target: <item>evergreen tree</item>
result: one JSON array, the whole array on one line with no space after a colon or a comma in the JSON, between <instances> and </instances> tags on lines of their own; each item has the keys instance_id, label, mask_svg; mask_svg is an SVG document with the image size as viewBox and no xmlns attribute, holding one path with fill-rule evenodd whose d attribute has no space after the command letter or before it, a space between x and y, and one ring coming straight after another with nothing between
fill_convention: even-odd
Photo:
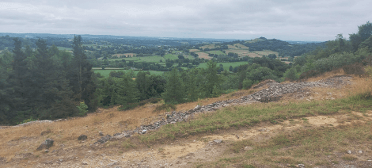
<instances>
[{"instance_id":1,"label":"evergreen tree","mask_svg":"<svg viewBox=\"0 0 372 168\"><path fill-rule=\"evenodd\" d=\"M144 100L150 98L149 93L150 89L150 85L151 85L148 72L145 72L141 71L137 73L136 79L135 83L136 81L137 88L139 92L139 98L140 100Z\"/></svg>"},{"instance_id":2,"label":"evergreen tree","mask_svg":"<svg viewBox=\"0 0 372 168\"><path fill-rule=\"evenodd\" d=\"M217 67L217 63L212 60L207 63L207 68L205 72L206 79L204 91L205 97L218 96L220 91L220 84L221 82L219 77L217 73L219 67Z\"/></svg>"},{"instance_id":3,"label":"evergreen tree","mask_svg":"<svg viewBox=\"0 0 372 168\"><path fill-rule=\"evenodd\" d=\"M122 79L118 82L118 88L117 92L118 98L117 103L123 105L123 107L128 107L132 104L138 102L139 97L139 93L134 80L128 75L124 75Z\"/></svg>"},{"instance_id":4,"label":"evergreen tree","mask_svg":"<svg viewBox=\"0 0 372 168\"><path fill-rule=\"evenodd\" d=\"M175 104L179 103L183 103L185 95L183 87L184 87L178 71L176 68L173 68L172 71L170 71L165 89L166 90L163 94L163 98L166 103L171 103Z\"/></svg>"},{"instance_id":5,"label":"evergreen tree","mask_svg":"<svg viewBox=\"0 0 372 168\"><path fill-rule=\"evenodd\" d=\"M46 41L39 39L36 43L37 47L37 51L35 54L36 61L35 59L36 68L29 70L32 72L33 82L29 84L34 88L32 101L29 101L33 108L33 115L35 118L46 119L64 118L67 117L77 115L78 111L72 99L72 92L68 84L66 77L63 72L60 64L53 59L47 47Z\"/></svg>"},{"instance_id":6,"label":"evergreen tree","mask_svg":"<svg viewBox=\"0 0 372 168\"><path fill-rule=\"evenodd\" d=\"M12 113L9 117L12 118L12 122L21 120L25 118L29 118L31 114L30 110L28 107L28 102L32 98L28 95L31 95L32 89L28 86L30 78L27 66L26 56L22 49L22 42L17 38L14 39L13 59L12 66L12 70L7 80L12 89L11 88L12 93L8 97L11 101L10 105Z\"/></svg>"},{"instance_id":7,"label":"evergreen tree","mask_svg":"<svg viewBox=\"0 0 372 168\"><path fill-rule=\"evenodd\" d=\"M74 56L71 64L69 76L70 84L74 93L75 100L80 101L84 101L87 106L88 104L88 109L89 111L93 111L97 108L97 104L94 93L96 88L96 87L92 79L92 67L90 63L88 62L82 46L82 40L81 36L75 36L73 42L73 54Z\"/></svg>"},{"instance_id":8,"label":"evergreen tree","mask_svg":"<svg viewBox=\"0 0 372 168\"><path fill-rule=\"evenodd\" d=\"M9 55L6 53L2 56L0 56L0 123L9 125L12 117L11 108L12 101L11 100L9 97L11 92L10 87L7 82L8 76L7 68L8 69L9 68L6 59L8 58L4 58L5 54Z\"/></svg>"},{"instance_id":9,"label":"evergreen tree","mask_svg":"<svg viewBox=\"0 0 372 168\"><path fill-rule=\"evenodd\" d=\"M194 101L198 99L199 95L198 93L199 93L197 85L197 78L198 70L196 69L191 69L189 72L185 72L184 75L186 77L185 86L185 90L187 97L187 101L192 102L190 101Z\"/></svg>"}]
</instances>

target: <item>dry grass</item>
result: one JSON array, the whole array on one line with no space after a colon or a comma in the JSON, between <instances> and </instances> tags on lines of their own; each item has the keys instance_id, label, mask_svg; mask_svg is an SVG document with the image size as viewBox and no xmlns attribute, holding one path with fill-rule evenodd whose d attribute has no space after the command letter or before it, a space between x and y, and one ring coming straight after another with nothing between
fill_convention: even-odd
<instances>
[{"instance_id":1,"label":"dry grass","mask_svg":"<svg viewBox=\"0 0 372 168\"><path fill-rule=\"evenodd\" d=\"M208 60L213 58L209 56L208 53L202 52L197 52L196 54L200 55L197 57L201 58L208 59Z\"/></svg>"},{"instance_id":2,"label":"dry grass","mask_svg":"<svg viewBox=\"0 0 372 168\"><path fill-rule=\"evenodd\" d=\"M346 74L343 70L342 68L328 72L326 72L321 75L315 77L311 77L311 78L305 80L305 81L312 82L317 81L323 79L329 78L335 76L346 75Z\"/></svg>"},{"instance_id":3,"label":"dry grass","mask_svg":"<svg viewBox=\"0 0 372 168\"><path fill-rule=\"evenodd\" d=\"M189 49L189 52L200 52L200 50L198 49Z\"/></svg>"},{"instance_id":4,"label":"dry grass","mask_svg":"<svg viewBox=\"0 0 372 168\"><path fill-rule=\"evenodd\" d=\"M100 138L97 132L101 131L105 134L113 135L114 134L126 130L130 130L143 124L149 124L164 117L165 110L155 113L153 112L159 104L147 104L144 106L125 111L120 111L115 107L107 109L98 109L96 113L88 114L88 116L84 117L71 118L65 121L50 123L39 123L26 126L16 127L12 127L4 129L0 129L0 137L2 140L0 143L0 156L5 157L9 159L14 157L16 153L24 153L33 152L38 153L34 150L47 138L52 138L54 141L54 145L51 150L57 149L59 145L63 144L67 147L77 147L81 145L77 139L82 133L88 136L88 140L86 142L91 144ZM197 105L206 105L218 101L238 98L247 93L247 90L242 90L215 98L204 99L194 102L179 104L176 106L177 111L184 110L188 110L193 108ZM51 133L41 136L41 132L45 131L50 129ZM9 146L10 142L18 145Z\"/></svg>"}]
</instances>

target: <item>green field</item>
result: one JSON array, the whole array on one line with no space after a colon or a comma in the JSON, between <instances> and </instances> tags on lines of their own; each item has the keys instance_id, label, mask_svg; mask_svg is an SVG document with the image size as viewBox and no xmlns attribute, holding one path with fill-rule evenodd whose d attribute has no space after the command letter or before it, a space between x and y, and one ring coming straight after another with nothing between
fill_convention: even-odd
<instances>
[{"instance_id":1,"label":"green field","mask_svg":"<svg viewBox=\"0 0 372 168\"><path fill-rule=\"evenodd\" d=\"M72 51L72 48L60 47L56 47L60 50L63 50Z\"/></svg>"},{"instance_id":2,"label":"green field","mask_svg":"<svg viewBox=\"0 0 372 168\"><path fill-rule=\"evenodd\" d=\"M131 70L103 70L99 69L101 70L94 70L93 69L94 73L99 73L103 76L105 77L109 77L109 73L112 71L119 71L128 72ZM151 75L161 75L165 72L161 71L153 71L151 70L149 71ZM140 71L133 71L135 75Z\"/></svg>"},{"instance_id":3,"label":"green field","mask_svg":"<svg viewBox=\"0 0 372 168\"><path fill-rule=\"evenodd\" d=\"M230 63L217 63L218 68L220 64L222 64L224 69L228 70L230 66L235 67L249 63L247 62L232 62ZM207 68L207 63L202 63L200 64L199 64L198 68Z\"/></svg>"}]
</instances>

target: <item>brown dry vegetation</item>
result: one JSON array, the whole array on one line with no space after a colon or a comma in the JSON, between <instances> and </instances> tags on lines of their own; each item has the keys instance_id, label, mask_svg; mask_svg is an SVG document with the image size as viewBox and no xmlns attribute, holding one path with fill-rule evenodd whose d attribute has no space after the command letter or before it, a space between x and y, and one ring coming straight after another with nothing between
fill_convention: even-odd
<instances>
[{"instance_id":1,"label":"brown dry vegetation","mask_svg":"<svg viewBox=\"0 0 372 168\"><path fill-rule=\"evenodd\" d=\"M199 55L197 56L200 58L208 59L212 59L213 58L209 56L208 53L202 52L199 52L195 53Z\"/></svg>"},{"instance_id":2,"label":"brown dry vegetation","mask_svg":"<svg viewBox=\"0 0 372 168\"><path fill-rule=\"evenodd\" d=\"M189 49L189 52L200 52L200 50L198 49Z\"/></svg>"}]
</instances>

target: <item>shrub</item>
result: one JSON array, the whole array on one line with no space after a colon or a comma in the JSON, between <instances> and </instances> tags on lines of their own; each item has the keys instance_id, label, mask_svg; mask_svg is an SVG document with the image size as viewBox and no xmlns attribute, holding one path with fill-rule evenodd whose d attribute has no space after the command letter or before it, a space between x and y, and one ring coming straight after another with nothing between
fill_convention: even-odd
<instances>
[{"instance_id":1,"label":"shrub","mask_svg":"<svg viewBox=\"0 0 372 168\"><path fill-rule=\"evenodd\" d=\"M165 110L168 111L172 110L176 110L176 106L173 104L162 104L164 105L157 106L155 110L154 111L154 112L159 111Z\"/></svg>"},{"instance_id":2,"label":"shrub","mask_svg":"<svg viewBox=\"0 0 372 168\"><path fill-rule=\"evenodd\" d=\"M359 63L354 63L356 64L347 65L343 67L344 72L347 74L349 74L362 75L366 73L363 67L363 64Z\"/></svg>"},{"instance_id":3,"label":"shrub","mask_svg":"<svg viewBox=\"0 0 372 168\"><path fill-rule=\"evenodd\" d=\"M80 102L80 105L79 106L75 106L79 109L79 115L82 116L86 115L86 114L88 111L88 107L84 102Z\"/></svg>"}]
</instances>

